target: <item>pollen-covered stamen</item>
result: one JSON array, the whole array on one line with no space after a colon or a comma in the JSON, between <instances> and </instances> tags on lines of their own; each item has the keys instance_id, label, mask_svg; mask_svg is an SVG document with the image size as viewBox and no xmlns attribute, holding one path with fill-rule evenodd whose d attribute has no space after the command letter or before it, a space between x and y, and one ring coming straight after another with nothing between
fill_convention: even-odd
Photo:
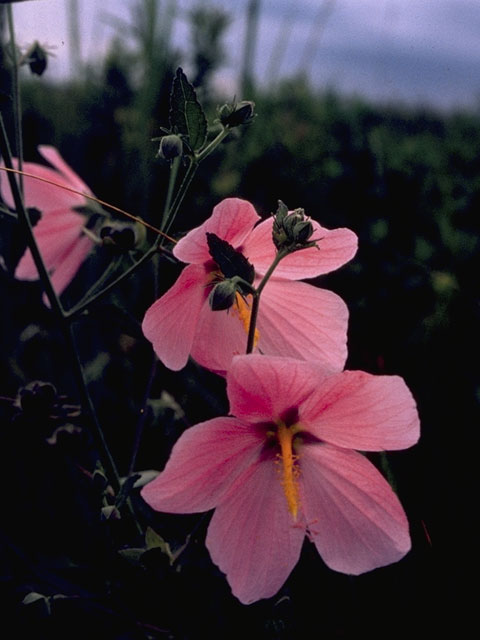
<instances>
[{"instance_id":1,"label":"pollen-covered stamen","mask_svg":"<svg viewBox=\"0 0 480 640\"><path fill-rule=\"evenodd\" d=\"M236 296L235 304L232 308L232 312L238 316L244 328L246 333L248 334L249 330L251 314L251 307L247 300L252 298L251 294L245 300L237 291ZM259 338L259 330L255 328L254 347L257 345Z\"/></svg>"},{"instance_id":2,"label":"pollen-covered stamen","mask_svg":"<svg viewBox=\"0 0 480 640\"><path fill-rule=\"evenodd\" d=\"M277 435L281 450L280 456L282 462L283 472L282 485L287 502L288 508L295 522L298 514L299 503L298 478L299 472L297 464L298 456L295 455L292 448L293 438L296 432L295 428L287 427L283 422L278 425Z\"/></svg>"}]
</instances>

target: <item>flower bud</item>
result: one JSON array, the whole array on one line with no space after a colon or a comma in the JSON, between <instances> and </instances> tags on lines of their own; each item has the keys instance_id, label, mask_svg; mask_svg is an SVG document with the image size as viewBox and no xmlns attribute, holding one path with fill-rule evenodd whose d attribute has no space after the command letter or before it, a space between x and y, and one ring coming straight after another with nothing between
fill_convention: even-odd
<instances>
[{"instance_id":1,"label":"flower bud","mask_svg":"<svg viewBox=\"0 0 480 640\"><path fill-rule=\"evenodd\" d=\"M210 306L213 311L226 310L232 307L235 301L237 288L235 283L228 279L222 281L214 286L209 296L209 302Z\"/></svg>"},{"instance_id":2,"label":"flower bud","mask_svg":"<svg viewBox=\"0 0 480 640\"><path fill-rule=\"evenodd\" d=\"M294 226L293 230L293 234L296 244L306 244L313 233L313 226L309 220L304 220L299 222Z\"/></svg>"},{"instance_id":3,"label":"flower bud","mask_svg":"<svg viewBox=\"0 0 480 640\"><path fill-rule=\"evenodd\" d=\"M33 74L41 76L47 68L47 51L36 40L30 49L29 48L28 55L28 63L30 70Z\"/></svg>"},{"instance_id":4,"label":"flower bud","mask_svg":"<svg viewBox=\"0 0 480 640\"><path fill-rule=\"evenodd\" d=\"M254 119L256 114L254 112L255 103L251 101L242 101L238 103L224 104L219 110L219 119L222 124L231 128L251 123L250 122Z\"/></svg>"},{"instance_id":5,"label":"flower bud","mask_svg":"<svg viewBox=\"0 0 480 640\"><path fill-rule=\"evenodd\" d=\"M301 223L305 217L300 213L300 210L295 210L284 218L283 225L284 230L289 238L293 238L294 230L297 224Z\"/></svg>"},{"instance_id":6,"label":"flower bud","mask_svg":"<svg viewBox=\"0 0 480 640\"><path fill-rule=\"evenodd\" d=\"M177 157L181 156L183 152L183 143L180 137L174 134L169 134L171 135L166 135L161 138L160 143L159 150L157 156L162 158L166 160L172 160Z\"/></svg>"},{"instance_id":7,"label":"flower bud","mask_svg":"<svg viewBox=\"0 0 480 640\"><path fill-rule=\"evenodd\" d=\"M316 245L315 242L310 240L314 230L309 218L305 216L304 210L299 208L289 213L286 205L280 201L277 211L274 215L274 220L272 230L272 239L277 249L290 252Z\"/></svg>"},{"instance_id":8,"label":"flower bud","mask_svg":"<svg viewBox=\"0 0 480 640\"><path fill-rule=\"evenodd\" d=\"M103 241L103 245L111 248L117 253L124 253L133 250L136 244L136 236L134 227L132 225L125 223L113 223L104 225L100 231L100 236Z\"/></svg>"}]
</instances>

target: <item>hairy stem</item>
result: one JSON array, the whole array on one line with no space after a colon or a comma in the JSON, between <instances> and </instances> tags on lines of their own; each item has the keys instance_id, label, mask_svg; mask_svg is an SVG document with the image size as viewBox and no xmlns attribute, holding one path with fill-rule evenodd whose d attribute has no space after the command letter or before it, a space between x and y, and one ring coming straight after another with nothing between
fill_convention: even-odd
<instances>
[{"instance_id":1,"label":"hairy stem","mask_svg":"<svg viewBox=\"0 0 480 640\"><path fill-rule=\"evenodd\" d=\"M246 354L252 353L254 345L255 333L256 326L260 301L260 296L267 282L273 273L279 263L289 252L285 250L280 250L276 255L272 263L267 271L253 294L252 310L251 311L247 343Z\"/></svg>"},{"instance_id":2,"label":"hairy stem","mask_svg":"<svg viewBox=\"0 0 480 640\"><path fill-rule=\"evenodd\" d=\"M161 228L162 232L168 225L168 220L170 213L171 202L173 195L174 188L181 160L181 157L176 157L171 164L170 169L168 190L167 192L162 219Z\"/></svg>"}]
</instances>

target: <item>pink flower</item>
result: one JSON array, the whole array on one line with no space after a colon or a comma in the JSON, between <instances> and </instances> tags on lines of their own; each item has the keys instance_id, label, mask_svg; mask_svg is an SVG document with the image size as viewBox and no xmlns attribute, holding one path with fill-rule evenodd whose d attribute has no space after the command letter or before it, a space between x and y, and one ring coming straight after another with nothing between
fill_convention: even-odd
<instances>
[{"instance_id":1,"label":"pink flower","mask_svg":"<svg viewBox=\"0 0 480 640\"><path fill-rule=\"evenodd\" d=\"M277 251L271 238L273 218L268 219L255 226L260 219L252 205L243 200L233 198L224 200L216 206L210 218L179 241L173 251L177 258L188 264L172 287L147 310L142 326L144 334L151 342L158 357L169 369L178 370L184 367L190 354L199 364L216 372L226 373L233 355L245 354L250 314L250 308L237 293L235 305L227 311L212 311L207 299L219 270L209 252L206 234L213 233L243 253L255 267L257 284L270 266ZM281 355L310 360L318 360L333 368L342 369L346 358L346 334L348 311L343 301L335 293L296 281L303 278L312 278L336 269L352 258L357 249L357 237L348 229L327 230L312 220L319 248L303 249L289 255L281 261L262 293L257 324L256 350L267 355Z\"/></svg>"},{"instance_id":2,"label":"pink flower","mask_svg":"<svg viewBox=\"0 0 480 640\"><path fill-rule=\"evenodd\" d=\"M53 286L57 294L61 294L73 278L93 246L93 241L82 232L86 220L85 216L74 211L74 207L84 206L87 200L79 195L26 176L23 178L25 207L35 207L41 211L42 217L34 228L34 235L47 269L50 273ZM43 145L39 147L41 154L57 170L35 163L23 162L23 171L91 195L91 191L66 163L55 148ZM22 280L37 280L39 276L28 247L19 262L15 271L15 277ZM2 189L2 197L9 207L14 208L14 202L9 187ZM15 167L19 163L14 159Z\"/></svg>"},{"instance_id":3,"label":"pink flower","mask_svg":"<svg viewBox=\"0 0 480 640\"><path fill-rule=\"evenodd\" d=\"M319 363L253 355L235 357L227 376L227 389L232 417L215 418L188 429L177 442L164 471L142 490L142 496L153 509L173 513L191 513L215 509L208 530L206 544L213 561L226 575L234 595L244 604L275 595L298 561L305 535L312 541L326 564L333 570L355 575L398 561L410 550L410 539L407 518L397 497L387 482L368 459L353 449L375 451L411 447L419 438L419 421L414 401L402 378L394 376L374 376L360 371L328 372Z\"/></svg>"}]
</instances>

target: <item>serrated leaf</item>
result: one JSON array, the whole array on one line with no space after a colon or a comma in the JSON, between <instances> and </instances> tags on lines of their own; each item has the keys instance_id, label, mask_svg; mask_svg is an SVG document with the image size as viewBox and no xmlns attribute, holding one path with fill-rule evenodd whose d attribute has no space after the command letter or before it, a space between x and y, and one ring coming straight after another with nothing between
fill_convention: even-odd
<instances>
[{"instance_id":1,"label":"serrated leaf","mask_svg":"<svg viewBox=\"0 0 480 640\"><path fill-rule=\"evenodd\" d=\"M171 129L184 137L185 141L190 147L192 151L196 151L202 148L205 142L207 134L207 121L203 110L197 99L195 91L181 68L179 67L174 78L170 98L170 109L169 116Z\"/></svg>"},{"instance_id":2,"label":"serrated leaf","mask_svg":"<svg viewBox=\"0 0 480 640\"><path fill-rule=\"evenodd\" d=\"M210 255L217 264L225 277L230 279L237 275L250 284L254 282L255 272L254 267L242 253L236 250L226 241L220 238L215 233L206 233Z\"/></svg>"}]
</instances>

